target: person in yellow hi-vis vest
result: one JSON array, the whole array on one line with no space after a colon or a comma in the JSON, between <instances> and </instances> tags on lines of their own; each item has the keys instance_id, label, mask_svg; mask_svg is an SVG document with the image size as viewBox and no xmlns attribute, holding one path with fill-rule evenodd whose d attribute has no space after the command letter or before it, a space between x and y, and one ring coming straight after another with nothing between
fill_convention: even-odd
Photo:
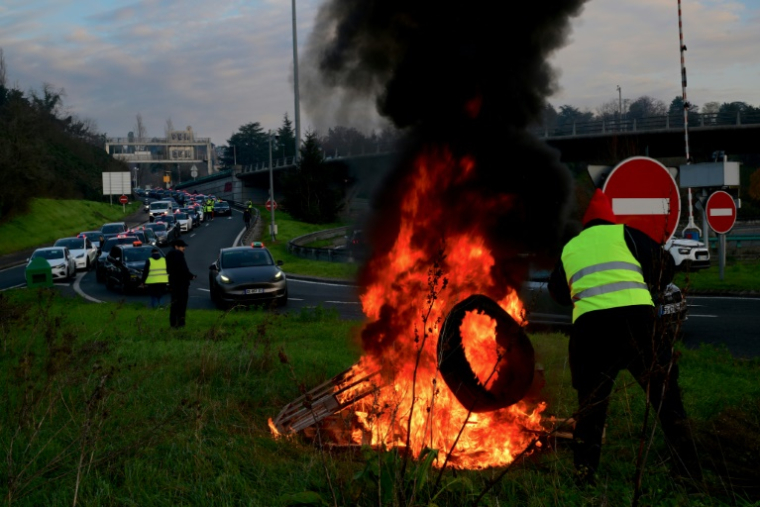
<instances>
[{"instance_id":1,"label":"person in yellow hi-vis vest","mask_svg":"<svg viewBox=\"0 0 760 507\"><path fill-rule=\"evenodd\" d=\"M147 286L151 299L151 307L156 308L160 306L163 296L167 293L168 276L166 260L161 254L160 249L154 248L151 253L151 257L147 259L143 269L142 285Z\"/></svg>"},{"instance_id":2,"label":"person in yellow hi-vis vest","mask_svg":"<svg viewBox=\"0 0 760 507\"><path fill-rule=\"evenodd\" d=\"M656 332L655 309L651 292L659 293L671 282L674 274L674 259L660 245L643 232L623 224L617 224L609 198L600 190L596 190L583 219L583 231L564 245L561 258L551 276L548 288L553 298L560 304L573 305L573 326L569 343L569 357L573 387L577 390L579 405L573 437L574 460L576 471L576 483L593 486L600 461L602 438L609 401L617 374L624 369L628 370L648 395L652 409L659 417L668 446L672 453L672 473L693 487L701 481L701 473L688 419L682 402L678 380L679 372L672 351L674 337Z\"/></svg>"}]
</instances>

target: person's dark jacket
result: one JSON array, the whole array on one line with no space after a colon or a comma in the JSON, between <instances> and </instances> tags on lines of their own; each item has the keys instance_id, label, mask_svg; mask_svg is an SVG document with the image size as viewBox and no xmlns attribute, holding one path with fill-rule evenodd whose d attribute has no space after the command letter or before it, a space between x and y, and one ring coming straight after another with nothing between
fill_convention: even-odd
<instances>
[{"instance_id":1,"label":"person's dark jacket","mask_svg":"<svg viewBox=\"0 0 760 507\"><path fill-rule=\"evenodd\" d=\"M188 288L191 280L197 277L189 271L185 258L184 253L178 249L174 248L166 255L167 269L169 280L169 286L173 289L184 288Z\"/></svg>"},{"instance_id":2,"label":"person's dark jacket","mask_svg":"<svg viewBox=\"0 0 760 507\"><path fill-rule=\"evenodd\" d=\"M675 271L674 261L671 255L663 250L662 246L640 230L624 225L625 241L632 254L641 265L644 280L652 293L658 293L665 289L673 279ZM569 306L573 305L564 267L560 258L555 268L548 284L548 289L553 299L561 305ZM609 222L602 220L592 220L585 226L584 230L590 227L599 226L603 227L613 225Z\"/></svg>"}]
</instances>

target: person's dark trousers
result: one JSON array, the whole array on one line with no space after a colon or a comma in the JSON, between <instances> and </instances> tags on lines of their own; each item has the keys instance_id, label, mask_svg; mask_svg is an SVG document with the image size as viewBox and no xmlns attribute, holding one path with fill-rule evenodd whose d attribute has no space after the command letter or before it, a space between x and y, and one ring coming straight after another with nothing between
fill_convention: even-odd
<instances>
[{"instance_id":1,"label":"person's dark trousers","mask_svg":"<svg viewBox=\"0 0 760 507\"><path fill-rule=\"evenodd\" d=\"M151 307L156 308L161 305L162 299L166 292L165 284L158 283L160 284L148 284L148 292L151 297Z\"/></svg>"},{"instance_id":2,"label":"person's dark trousers","mask_svg":"<svg viewBox=\"0 0 760 507\"><path fill-rule=\"evenodd\" d=\"M170 319L170 327L175 328L184 327L185 325L186 310L189 297L189 291L187 287L184 288L174 289L171 292Z\"/></svg>"},{"instance_id":3,"label":"person's dark trousers","mask_svg":"<svg viewBox=\"0 0 760 507\"><path fill-rule=\"evenodd\" d=\"M578 318L573 327L569 348L569 353L573 386L578 392L579 407L574 434L574 459L577 471L592 476L599 466L602 437L610 395L613 389L615 379L621 370L628 369L649 397L653 411L660 410L659 417L668 445L674 453L675 472L680 473L679 464L691 470L693 475L698 475L697 459L678 385L678 366L670 363L672 355L670 339L654 334L654 308L647 306L631 306L619 308L589 312Z\"/></svg>"}]
</instances>

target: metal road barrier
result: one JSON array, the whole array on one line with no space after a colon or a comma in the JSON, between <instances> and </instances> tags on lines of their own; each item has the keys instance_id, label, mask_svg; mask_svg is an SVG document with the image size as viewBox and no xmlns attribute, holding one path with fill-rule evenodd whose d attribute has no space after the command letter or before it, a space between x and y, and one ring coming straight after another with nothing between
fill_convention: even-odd
<instances>
[{"instance_id":1,"label":"metal road barrier","mask_svg":"<svg viewBox=\"0 0 760 507\"><path fill-rule=\"evenodd\" d=\"M288 252L299 257L312 260L347 263L348 262L354 262L353 252L347 248L319 248L303 246L304 245L322 239L328 239L346 235L348 227L340 227L342 228L331 229L308 234L289 241L287 246Z\"/></svg>"}]
</instances>

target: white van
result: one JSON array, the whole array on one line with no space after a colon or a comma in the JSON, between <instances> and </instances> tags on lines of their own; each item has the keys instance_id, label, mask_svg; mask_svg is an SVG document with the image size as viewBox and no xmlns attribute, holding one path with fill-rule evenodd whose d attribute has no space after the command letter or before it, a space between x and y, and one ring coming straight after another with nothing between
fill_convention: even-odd
<instances>
[{"instance_id":1,"label":"white van","mask_svg":"<svg viewBox=\"0 0 760 507\"><path fill-rule=\"evenodd\" d=\"M168 201L155 201L150 203L149 210L149 218L152 223L156 217L165 215L172 214L172 203Z\"/></svg>"}]
</instances>

